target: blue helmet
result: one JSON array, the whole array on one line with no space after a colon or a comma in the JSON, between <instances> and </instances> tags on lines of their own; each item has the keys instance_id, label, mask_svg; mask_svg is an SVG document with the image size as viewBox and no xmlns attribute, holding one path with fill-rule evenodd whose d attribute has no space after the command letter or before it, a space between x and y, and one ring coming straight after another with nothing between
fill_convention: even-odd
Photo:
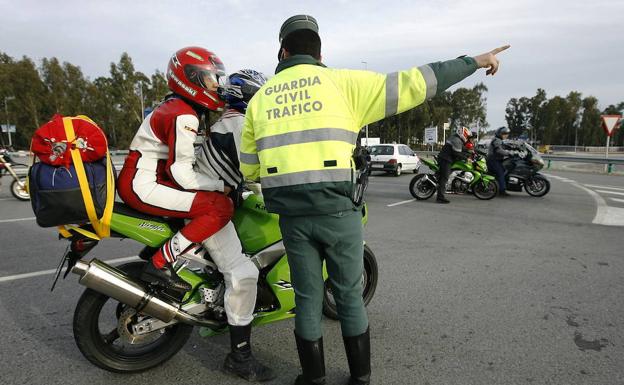
<instances>
[{"instance_id":1,"label":"blue helmet","mask_svg":"<svg viewBox=\"0 0 624 385\"><path fill-rule=\"evenodd\" d=\"M267 79L263 73L250 69L243 69L229 75L227 83L223 88L223 96L229 107L233 108L245 114L248 103L257 91L266 83Z\"/></svg>"}]
</instances>

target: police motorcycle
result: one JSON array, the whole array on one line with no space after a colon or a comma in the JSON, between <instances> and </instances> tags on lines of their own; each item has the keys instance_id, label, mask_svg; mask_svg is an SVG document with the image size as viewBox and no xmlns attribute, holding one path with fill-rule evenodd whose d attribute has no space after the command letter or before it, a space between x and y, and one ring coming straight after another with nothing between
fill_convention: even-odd
<instances>
[{"instance_id":1,"label":"police motorcycle","mask_svg":"<svg viewBox=\"0 0 624 385\"><path fill-rule=\"evenodd\" d=\"M503 160L503 165L507 173L506 178L506 188L508 191L519 192L523 189L531 196L536 197L543 197L550 191L550 182L544 175L538 172L543 168L545 163L538 151L529 144L523 141L508 140L503 142L503 147L507 149L511 152L510 156Z\"/></svg>"},{"instance_id":2,"label":"police motorcycle","mask_svg":"<svg viewBox=\"0 0 624 385\"><path fill-rule=\"evenodd\" d=\"M481 154L475 153L471 158L453 162L451 166L451 171L446 186L446 191L450 193L460 194L471 193L475 195L478 199L487 200L494 198L498 192L498 186L493 176L487 174L487 167L485 157ZM410 180L409 190L412 196L418 200L424 200L428 199L435 194L438 184L438 176L439 168L437 156L430 160L421 157L421 161L428 167L431 172L418 174Z\"/></svg>"}]
</instances>

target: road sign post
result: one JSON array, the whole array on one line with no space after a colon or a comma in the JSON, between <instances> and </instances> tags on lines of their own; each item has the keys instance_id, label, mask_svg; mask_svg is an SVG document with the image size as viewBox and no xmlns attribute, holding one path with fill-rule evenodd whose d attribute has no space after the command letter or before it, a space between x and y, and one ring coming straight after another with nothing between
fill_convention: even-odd
<instances>
[{"instance_id":1,"label":"road sign post","mask_svg":"<svg viewBox=\"0 0 624 385\"><path fill-rule=\"evenodd\" d=\"M431 146L432 152L433 150L433 144L438 142L438 128L436 127L428 127L430 128L425 128L425 135L424 140L425 144L430 144Z\"/></svg>"},{"instance_id":2,"label":"road sign post","mask_svg":"<svg viewBox=\"0 0 624 385\"><path fill-rule=\"evenodd\" d=\"M602 122L602 126L607 136L606 145L606 154L605 156L607 160L609 158L609 154L610 138L613 134L613 133L618 127L622 119L622 115L601 115ZM605 172L610 173L610 165L606 163L605 168Z\"/></svg>"}]
</instances>

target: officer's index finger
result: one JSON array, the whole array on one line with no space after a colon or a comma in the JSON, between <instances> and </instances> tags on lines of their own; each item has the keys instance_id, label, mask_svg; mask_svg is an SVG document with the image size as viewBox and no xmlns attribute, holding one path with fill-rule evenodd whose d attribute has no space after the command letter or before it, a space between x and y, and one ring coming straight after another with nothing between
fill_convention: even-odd
<instances>
[{"instance_id":1,"label":"officer's index finger","mask_svg":"<svg viewBox=\"0 0 624 385\"><path fill-rule=\"evenodd\" d=\"M497 48L491 51L491 53L495 55L505 50L506 50L511 47L509 44Z\"/></svg>"}]
</instances>

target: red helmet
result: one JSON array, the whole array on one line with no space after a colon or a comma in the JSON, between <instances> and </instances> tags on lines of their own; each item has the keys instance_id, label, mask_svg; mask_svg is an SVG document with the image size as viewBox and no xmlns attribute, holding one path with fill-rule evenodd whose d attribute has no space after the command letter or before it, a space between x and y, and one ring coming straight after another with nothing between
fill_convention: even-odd
<instances>
[{"instance_id":1,"label":"red helmet","mask_svg":"<svg viewBox=\"0 0 624 385\"><path fill-rule=\"evenodd\" d=\"M173 92L193 102L210 110L220 110L224 108L225 103L219 96L217 91L220 84L226 80L224 66L221 60L213 53L203 48L197 47L186 47L177 51L170 59L166 75L169 89Z\"/></svg>"}]
</instances>

